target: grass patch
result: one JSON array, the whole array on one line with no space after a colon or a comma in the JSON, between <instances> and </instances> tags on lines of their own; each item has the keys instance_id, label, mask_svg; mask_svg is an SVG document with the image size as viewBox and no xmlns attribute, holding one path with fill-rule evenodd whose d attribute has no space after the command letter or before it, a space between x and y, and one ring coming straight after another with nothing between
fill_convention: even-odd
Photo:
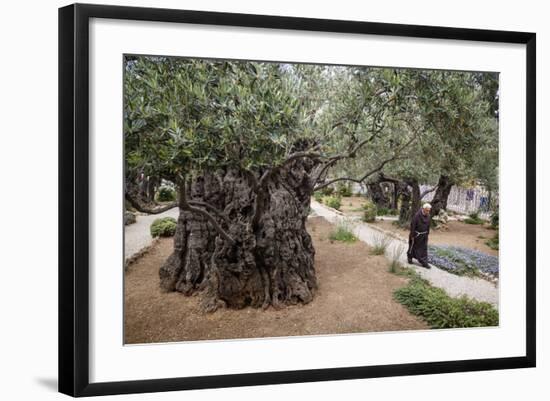
<instances>
[{"instance_id":1,"label":"grass patch","mask_svg":"<svg viewBox=\"0 0 550 401\"><path fill-rule=\"evenodd\" d=\"M326 205L337 210L339 210L341 206L341 198L338 196L325 196L324 198L323 196L322 202Z\"/></svg>"},{"instance_id":2,"label":"grass patch","mask_svg":"<svg viewBox=\"0 0 550 401\"><path fill-rule=\"evenodd\" d=\"M400 303L407 307L410 312L426 321L433 329L498 326L499 318L498 312L491 304L470 299L465 296L458 298L449 297L443 289L432 286L414 271L405 273L411 278L408 285L399 289L394 292L394 298ZM413 269L405 269L410 271Z\"/></svg>"},{"instance_id":3,"label":"grass patch","mask_svg":"<svg viewBox=\"0 0 550 401\"><path fill-rule=\"evenodd\" d=\"M380 216L394 216L398 215L398 210L384 207L382 207L377 209L377 215Z\"/></svg>"},{"instance_id":4,"label":"grass patch","mask_svg":"<svg viewBox=\"0 0 550 401\"><path fill-rule=\"evenodd\" d=\"M479 218L479 216L477 212L473 213L471 213L468 218L464 219L465 224L479 225L483 225L485 221L483 219Z\"/></svg>"},{"instance_id":5,"label":"grass patch","mask_svg":"<svg viewBox=\"0 0 550 401\"><path fill-rule=\"evenodd\" d=\"M373 255L384 255L389 244L391 240L389 237L383 234L380 234L375 236L374 240L374 244L370 252Z\"/></svg>"},{"instance_id":6,"label":"grass patch","mask_svg":"<svg viewBox=\"0 0 550 401\"><path fill-rule=\"evenodd\" d=\"M353 195L350 184L348 185L340 183L337 187L337 193L342 197L350 197Z\"/></svg>"},{"instance_id":7,"label":"grass patch","mask_svg":"<svg viewBox=\"0 0 550 401\"><path fill-rule=\"evenodd\" d=\"M350 228L348 222L340 222L337 226L329 235L329 239L332 241L338 241L348 243L353 243L357 241L357 237L353 233Z\"/></svg>"},{"instance_id":8,"label":"grass patch","mask_svg":"<svg viewBox=\"0 0 550 401\"><path fill-rule=\"evenodd\" d=\"M489 246L491 249L495 250L499 250L499 234L497 231L494 236L490 239L485 242L485 244Z\"/></svg>"},{"instance_id":9,"label":"grass patch","mask_svg":"<svg viewBox=\"0 0 550 401\"><path fill-rule=\"evenodd\" d=\"M315 200L316 201L320 203L322 203L323 195L321 192L315 192L313 196Z\"/></svg>"},{"instance_id":10,"label":"grass patch","mask_svg":"<svg viewBox=\"0 0 550 401\"><path fill-rule=\"evenodd\" d=\"M404 269L404 266L400 263L400 258L403 253L405 249L404 245L400 244L400 245L394 247L394 248L391 253L391 258L389 266L389 272L394 273L392 274L397 274L401 273Z\"/></svg>"}]
</instances>

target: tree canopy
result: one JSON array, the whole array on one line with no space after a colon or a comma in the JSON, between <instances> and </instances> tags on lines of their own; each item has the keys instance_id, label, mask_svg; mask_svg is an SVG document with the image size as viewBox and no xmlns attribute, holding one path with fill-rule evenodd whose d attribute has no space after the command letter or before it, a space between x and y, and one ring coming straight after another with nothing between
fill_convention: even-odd
<instances>
[{"instance_id":1,"label":"tree canopy","mask_svg":"<svg viewBox=\"0 0 550 401\"><path fill-rule=\"evenodd\" d=\"M199 174L210 169L233 167L259 175L299 157L316 158L319 162L314 182L315 189L340 181L364 182L379 173L401 178L413 178L422 182L435 183L440 175L448 176L456 184L477 178L493 190L498 185L498 75L487 73L346 66L330 66L208 60L145 56L128 56L125 61L124 93L125 97L124 126L127 171L155 174L174 181L177 174Z\"/></svg>"}]
</instances>

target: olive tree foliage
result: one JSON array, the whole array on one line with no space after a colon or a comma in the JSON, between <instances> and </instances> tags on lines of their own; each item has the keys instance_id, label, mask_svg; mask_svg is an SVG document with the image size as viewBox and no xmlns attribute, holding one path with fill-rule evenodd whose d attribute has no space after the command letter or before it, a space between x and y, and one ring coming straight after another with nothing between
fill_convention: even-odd
<instances>
[{"instance_id":1,"label":"olive tree foliage","mask_svg":"<svg viewBox=\"0 0 550 401\"><path fill-rule=\"evenodd\" d=\"M313 260L315 251L305 225L312 193L337 179L329 171L348 159L371 158L371 175L398 157L408 144L392 147L385 144L401 123L391 116L406 112L405 102L399 94L399 84L391 74L386 77L383 69L201 60L158 57L127 57L125 75L125 147L128 179L137 173L155 174L174 182L178 186L180 215L174 241L174 251L159 271L162 288L168 291L176 290L188 295L201 290L205 310L214 310L222 304L231 307L282 305L310 301L317 287ZM371 153L379 143L388 153Z\"/></svg>"},{"instance_id":2,"label":"olive tree foliage","mask_svg":"<svg viewBox=\"0 0 550 401\"><path fill-rule=\"evenodd\" d=\"M420 128L416 102L409 90L410 78L402 70L375 68L351 68L342 70L339 84L324 112L326 123L331 129L327 138L329 144L329 152L336 154L321 165L315 189L320 189L338 182L350 182L363 183L398 160L406 160L408 156L408 149L418 136Z\"/></svg>"},{"instance_id":3,"label":"olive tree foliage","mask_svg":"<svg viewBox=\"0 0 550 401\"><path fill-rule=\"evenodd\" d=\"M387 154L388 150L383 148L384 143L390 146L407 140L409 134L415 133L415 140L407 144L406 152L389 164L377 175L370 177L371 182L393 182L406 198L411 198L412 202L406 202L405 206L414 209L418 207L423 196L435 190L433 212L437 213L440 207L446 207L446 200L452 186L474 180L480 181L490 189L498 189L498 92L498 83L496 74L442 71L410 70L400 70L395 72L395 76L399 77L400 88L405 98L410 99L406 104L410 112L406 113L402 112L394 118L392 127L395 134L387 136L387 142L378 143L374 153ZM372 157L345 163L342 169L356 172L369 170L365 163L372 161ZM419 189L419 183L433 184L432 188L422 193ZM401 215L404 224L410 217L410 211Z\"/></svg>"},{"instance_id":4,"label":"olive tree foliage","mask_svg":"<svg viewBox=\"0 0 550 401\"><path fill-rule=\"evenodd\" d=\"M413 112L405 106L408 97L402 94L404 85L397 70L351 67L296 65L244 62L213 61L160 57L130 57L126 59L125 84L125 146L128 177L139 171L182 183L186 177L199 175L205 171L233 167L249 173L259 193L269 176L285 165L299 158L314 158L318 165L311 179L314 190L346 178L326 180L328 172L346 158L365 160L372 168L356 180L361 182L398 157L399 153L413 141L403 139L402 134L408 135L411 122L395 116Z\"/></svg>"},{"instance_id":5,"label":"olive tree foliage","mask_svg":"<svg viewBox=\"0 0 550 401\"><path fill-rule=\"evenodd\" d=\"M299 100L291 96L282 77L281 68L275 64L239 63L154 57L141 57L127 60L125 81L125 130L126 158L129 169L140 168L174 178L179 174L192 174L225 165L250 170L259 169L281 162L289 150L298 132L300 119Z\"/></svg>"}]
</instances>

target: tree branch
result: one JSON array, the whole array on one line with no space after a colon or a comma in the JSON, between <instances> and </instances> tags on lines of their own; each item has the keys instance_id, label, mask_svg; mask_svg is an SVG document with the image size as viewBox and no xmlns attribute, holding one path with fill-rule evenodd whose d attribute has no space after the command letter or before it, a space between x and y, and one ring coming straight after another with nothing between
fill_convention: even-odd
<instances>
[{"instance_id":1,"label":"tree branch","mask_svg":"<svg viewBox=\"0 0 550 401\"><path fill-rule=\"evenodd\" d=\"M180 208L191 212L196 213L206 218L223 238L232 244L235 244L235 240L223 229L212 215L207 211L191 205L187 199L186 190L185 178L180 175L178 177L179 181L180 197Z\"/></svg>"},{"instance_id":2,"label":"tree branch","mask_svg":"<svg viewBox=\"0 0 550 401\"><path fill-rule=\"evenodd\" d=\"M382 170L386 164L392 161L399 159L401 157L395 155L383 161L375 168L371 170L364 175L360 178L345 177L341 177L330 180L314 188L314 192L324 188L336 182L343 181L350 181L358 183L362 183L364 181L369 177L374 174Z\"/></svg>"},{"instance_id":3,"label":"tree branch","mask_svg":"<svg viewBox=\"0 0 550 401\"><path fill-rule=\"evenodd\" d=\"M264 189L264 187L268 179L287 165L293 161L299 158L304 158L304 157L313 159L325 157L323 155L314 151L320 147L317 145L311 149L307 151L301 151L293 153L286 158L281 164L270 169L266 170L258 182L257 188L260 190Z\"/></svg>"},{"instance_id":4,"label":"tree branch","mask_svg":"<svg viewBox=\"0 0 550 401\"><path fill-rule=\"evenodd\" d=\"M438 187L438 185L437 185L432 188L428 190L426 190L420 194L420 199L423 199L425 195L426 196L429 193L435 191Z\"/></svg>"},{"instance_id":5,"label":"tree branch","mask_svg":"<svg viewBox=\"0 0 550 401\"><path fill-rule=\"evenodd\" d=\"M204 207L205 209L209 210L217 215L222 218L225 222L225 223L229 225L230 221L227 215L212 205L206 202L200 201L190 200L188 201L189 205L194 206Z\"/></svg>"},{"instance_id":6,"label":"tree branch","mask_svg":"<svg viewBox=\"0 0 550 401\"><path fill-rule=\"evenodd\" d=\"M314 188L314 192L324 188L336 182L343 181L350 181L358 183L361 183L365 180L370 176L380 171L384 168L386 164L395 160L404 158L400 156L401 151L407 147L416 139L417 135L417 131L415 131L411 139L407 142L395 152L393 156L383 161L376 167L368 172L360 178L342 177L333 179Z\"/></svg>"},{"instance_id":7,"label":"tree branch","mask_svg":"<svg viewBox=\"0 0 550 401\"><path fill-rule=\"evenodd\" d=\"M140 212L150 214L159 214L171 209L177 206L177 202L172 202L168 204L153 208L150 208L142 204L138 201L129 193L125 191L125 199L129 201L129 202L134 208Z\"/></svg>"}]
</instances>

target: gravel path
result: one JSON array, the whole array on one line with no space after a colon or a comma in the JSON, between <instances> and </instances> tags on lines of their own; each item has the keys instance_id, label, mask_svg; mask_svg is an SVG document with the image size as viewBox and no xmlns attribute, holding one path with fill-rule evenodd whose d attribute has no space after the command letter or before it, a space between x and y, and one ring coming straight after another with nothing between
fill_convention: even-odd
<instances>
[{"instance_id":1,"label":"gravel path","mask_svg":"<svg viewBox=\"0 0 550 401\"><path fill-rule=\"evenodd\" d=\"M456 297L464 295L477 300L492 303L498 310L499 294L499 289L495 284L483 279L455 275L431 265L432 269L427 269L415 264L414 267L419 274L433 285L443 289L451 296ZM346 217L336 212L313 200L311 201L311 209L318 215L323 217L332 223L337 223L343 221L348 221L355 235L362 241L370 245L374 245L379 238L385 234L366 223L361 222L357 217ZM408 244L404 241L388 236L388 245L386 254L391 256L396 253L400 254L400 263L407 265L406 253Z\"/></svg>"},{"instance_id":2,"label":"gravel path","mask_svg":"<svg viewBox=\"0 0 550 401\"><path fill-rule=\"evenodd\" d=\"M144 249L152 244L153 239L150 234L150 225L155 219L165 217L173 217L177 219L179 215L179 207L175 207L167 211L159 214L149 215L140 215L136 216L136 222L132 224L125 226L124 240L125 246L125 259L127 260Z\"/></svg>"}]
</instances>

